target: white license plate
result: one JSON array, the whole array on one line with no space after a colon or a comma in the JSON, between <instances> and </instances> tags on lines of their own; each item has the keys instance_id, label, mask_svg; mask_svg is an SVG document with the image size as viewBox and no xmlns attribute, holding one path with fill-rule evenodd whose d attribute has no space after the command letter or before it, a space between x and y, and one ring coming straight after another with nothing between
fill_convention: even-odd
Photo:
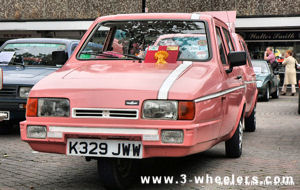
<instances>
[{"instance_id":1,"label":"white license plate","mask_svg":"<svg viewBox=\"0 0 300 190\"><path fill-rule=\"evenodd\" d=\"M143 147L141 142L139 141L128 141L110 140L88 139L67 139L67 155L83 156L100 157L105 157L126 158L130 158L141 159L143 155Z\"/></svg>"},{"instance_id":2,"label":"white license plate","mask_svg":"<svg viewBox=\"0 0 300 190\"><path fill-rule=\"evenodd\" d=\"M5 120L9 120L10 118L10 112L8 111L0 111L0 121L1 119Z\"/></svg>"}]
</instances>

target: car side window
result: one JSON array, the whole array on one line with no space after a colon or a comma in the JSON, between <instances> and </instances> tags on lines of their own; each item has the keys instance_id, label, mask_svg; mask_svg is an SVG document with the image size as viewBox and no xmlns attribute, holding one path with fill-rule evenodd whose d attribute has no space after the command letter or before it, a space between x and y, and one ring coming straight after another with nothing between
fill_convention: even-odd
<instances>
[{"instance_id":1,"label":"car side window","mask_svg":"<svg viewBox=\"0 0 300 190\"><path fill-rule=\"evenodd\" d=\"M226 59L226 55L224 47L224 45L221 34L221 31L219 27L216 27L217 39L218 47L221 60L222 64L225 65L227 64Z\"/></svg>"},{"instance_id":2,"label":"car side window","mask_svg":"<svg viewBox=\"0 0 300 190\"><path fill-rule=\"evenodd\" d=\"M245 52L246 50L247 58L247 62L250 67L252 67L251 60L248 50L247 46L246 46L245 42L241 41L240 42L244 50Z\"/></svg>"},{"instance_id":3,"label":"car side window","mask_svg":"<svg viewBox=\"0 0 300 190\"><path fill-rule=\"evenodd\" d=\"M222 28L223 30L224 35L227 43L227 45L229 49L229 51L234 51L234 48L231 37L230 38L230 34L228 30L224 28Z\"/></svg>"}]
</instances>

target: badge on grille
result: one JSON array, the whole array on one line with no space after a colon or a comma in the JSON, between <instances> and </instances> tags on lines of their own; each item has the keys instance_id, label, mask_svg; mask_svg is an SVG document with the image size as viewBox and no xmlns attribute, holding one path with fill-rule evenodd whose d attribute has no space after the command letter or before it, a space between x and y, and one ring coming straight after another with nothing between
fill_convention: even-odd
<instances>
[{"instance_id":1,"label":"badge on grille","mask_svg":"<svg viewBox=\"0 0 300 190\"><path fill-rule=\"evenodd\" d=\"M106 110L105 109L102 113L102 115L104 118L108 118L110 115L110 111Z\"/></svg>"},{"instance_id":2,"label":"badge on grille","mask_svg":"<svg viewBox=\"0 0 300 190\"><path fill-rule=\"evenodd\" d=\"M139 105L139 101L137 100L125 100L125 105L134 106L135 106Z\"/></svg>"}]
</instances>

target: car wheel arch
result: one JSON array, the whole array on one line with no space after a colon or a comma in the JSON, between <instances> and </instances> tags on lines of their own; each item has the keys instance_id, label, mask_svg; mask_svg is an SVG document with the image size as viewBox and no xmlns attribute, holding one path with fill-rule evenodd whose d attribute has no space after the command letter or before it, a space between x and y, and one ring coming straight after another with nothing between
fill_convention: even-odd
<instances>
[{"instance_id":1,"label":"car wheel arch","mask_svg":"<svg viewBox=\"0 0 300 190\"><path fill-rule=\"evenodd\" d=\"M239 112L236 119L236 122L233 129L232 130L227 136L226 139L230 139L234 134L236 130L239 125L239 124L241 117L245 117L246 103L245 97L244 99L243 97L241 104L240 105Z\"/></svg>"}]
</instances>

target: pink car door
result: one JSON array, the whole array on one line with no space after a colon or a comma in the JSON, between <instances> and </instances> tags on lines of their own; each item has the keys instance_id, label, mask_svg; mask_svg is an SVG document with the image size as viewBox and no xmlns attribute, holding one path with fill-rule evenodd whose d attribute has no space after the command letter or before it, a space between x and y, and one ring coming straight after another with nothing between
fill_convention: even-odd
<instances>
[{"instance_id":1,"label":"pink car door","mask_svg":"<svg viewBox=\"0 0 300 190\"><path fill-rule=\"evenodd\" d=\"M220 130L220 136L223 136L231 132L235 125L237 120L240 106L244 93L244 87L242 79L242 71L239 67L233 68L232 72L226 72L226 70L229 70L229 64L227 59L227 55L230 51L234 51L234 47L231 41L227 42L223 32L222 31L221 26L216 26L216 30L218 50L220 55L220 60L222 64L222 68L221 70L223 74L224 78L223 83L222 99L223 113L223 119L222 126Z\"/></svg>"},{"instance_id":2,"label":"pink car door","mask_svg":"<svg viewBox=\"0 0 300 190\"><path fill-rule=\"evenodd\" d=\"M247 63L244 67L245 73L244 79L246 84L246 98L247 104L248 106L246 111L249 112L250 110L256 102L256 96L253 95L255 95L257 90L256 83L256 79L254 71L252 65L250 56L248 52L248 49L246 44L243 40L239 39L239 43L241 44L241 48L245 51L247 52Z\"/></svg>"}]
</instances>

